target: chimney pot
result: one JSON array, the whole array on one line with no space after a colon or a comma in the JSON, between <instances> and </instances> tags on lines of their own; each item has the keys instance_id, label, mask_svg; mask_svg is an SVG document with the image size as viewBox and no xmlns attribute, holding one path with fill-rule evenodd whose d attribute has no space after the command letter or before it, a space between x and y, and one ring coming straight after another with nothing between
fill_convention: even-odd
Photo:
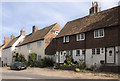
<instances>
[{"instance_id":1,"label":"chimney pot","mask_svg":"<svg viewBox=\"0 0 120 81\"><path fill-rule=\"evenodd\" d=\"M15 37L12 33L11 38L11 40L15 38Z\"/></svg>"},{"instance_id":2,"label":"chimney pot","mask_svg":"<svg viewBox=\"0 0 120 81\"><path fill-rule=\"evenodd\" d=\"M20 32L20 35L25 36L25 31L24 26L23 28Z\"/></svg>"},{"instance_id":3,"label":"chimney pot","mask_svg":"<svg viewBox=\"0 0 120 81\"><path fill-rule=\"evenodd\" d=\"M94 14L100 12L100 7L98 6L98 2L94 1L96 2L92 2L92 6L89 11L90 16L92 14Z\"/></svg>"},{"instance_id":4,"label":"chimney pot","mask_svg":"<svg viewBox=\"0 0 120 81\"><path fill-rule=\"evenodd\" d=\"M32 31L33 33L37 31L37 26L33 26L33 30Z\"/></svg>"},{"instance_id":5,"label":"chimney pot","mask_svg":"<svg viewBox=\"0 0 120 81\"><path fill-rule=\"evenodd\" d=\"M3 40L4 44L8 44L10 41L10 37L4 37L4 42Z\"/></svg>"}]
</instances>

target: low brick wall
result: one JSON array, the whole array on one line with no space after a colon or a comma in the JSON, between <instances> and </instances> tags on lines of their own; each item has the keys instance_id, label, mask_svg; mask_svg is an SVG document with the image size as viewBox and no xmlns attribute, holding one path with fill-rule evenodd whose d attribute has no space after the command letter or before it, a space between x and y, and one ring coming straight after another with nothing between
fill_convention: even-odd
<instances>
[{"instance_id":1,"label":"low brick wall","mask_svg":"<svg viewBox=\"0 0 120 81\"><path fill-rule=\"evenodd\" d=\"M102 66L101 68L100 66L100 71L105 72L111 72L116 73L120 73L120 66Z\"/></svg>"},{"instance_id":2,"label":"low brick wall","mask_svg":"<svg viewBox=\"0 0 120 81\"><path fill-rule=\"evenodd\" d=\"M76 66L72 66L60 64L55 64L54 69L58 69L65 70L74 70L78 67Z\"/></svg>"}]
</instances>

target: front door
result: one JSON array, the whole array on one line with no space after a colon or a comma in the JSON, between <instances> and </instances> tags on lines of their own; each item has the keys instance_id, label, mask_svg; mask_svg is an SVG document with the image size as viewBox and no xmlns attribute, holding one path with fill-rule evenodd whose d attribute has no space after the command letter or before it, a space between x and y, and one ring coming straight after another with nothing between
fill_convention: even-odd
<instances>
[{"instance_id":1,"label":"front door","mask_svg":"<svg viewBox=\"0 0 120 81\"><path fill-rule=\"evenodd\" d=\"M107 48L106 59L106 63L114 63L115 62L115 58L113 57L115 57L114 53L115 53L114 47L112 48Z\"/></svg>"}]
</instances>

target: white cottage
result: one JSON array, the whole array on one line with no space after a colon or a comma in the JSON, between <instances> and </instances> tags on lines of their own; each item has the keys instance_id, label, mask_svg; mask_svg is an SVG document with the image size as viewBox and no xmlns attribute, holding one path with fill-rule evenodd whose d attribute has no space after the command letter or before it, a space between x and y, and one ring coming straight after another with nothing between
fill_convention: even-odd
<instances>
[{"instance_id":1,"label":"white cottage","mask_svg":"<svg viewBox=\"0 0 120 81\"><path fill-rule=\"evenodd\" d=\"M25 59L28 60L28 57L30 53L36 53L37 54L37 58L38 60L45 57L45 50L47 46L48 46L52 39L56 37L57 34L58 36L59 31L60 33L61 28L59 24L58 23L54 23L56 24L51 25L40 30L37 30L37 26L33 26L33 28L32 33L31 33L25 37L24 41L22 42L18 45L17 44L17 48L16 52L25 56Z\"/></svg>"},{"instance_id":2,"label":"white cottage","mask_svg":"<svg viewBox=\"0 0 120 81\"><path fill-rule=\"evenodd\" d=\"M20 36L19 36L15 38L14 37L12 34L11 39L11 40L8 44L8 45L3 48L2 53L2 58L3 64L11 65L9 64L12 63L13 60L12 59L14 52L15 54L16 49L16 45L18 45L20 41L21 42L22 42L25 36L25 29L23 28L20 32Z\"/></svg>"}]
</instances>

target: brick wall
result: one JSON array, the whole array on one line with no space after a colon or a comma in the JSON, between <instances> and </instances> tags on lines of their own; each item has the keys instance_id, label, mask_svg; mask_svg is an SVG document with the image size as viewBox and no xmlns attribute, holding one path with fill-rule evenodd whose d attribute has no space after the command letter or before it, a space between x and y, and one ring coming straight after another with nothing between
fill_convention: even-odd
<instances>
[{"instance_id":1,"label":"brick wall","mask_svg":"<svg viewBox=\"0 0 120 81\"><path fill-rule=\"evenodd\" d=\"M45 37L45 48L49 45L53 38L55 38L57 35L56 36L55 31L59 31L60 33L61 29L61 28L59 24L57 23L48 33Z\"/></svg>"}]
</instances>

